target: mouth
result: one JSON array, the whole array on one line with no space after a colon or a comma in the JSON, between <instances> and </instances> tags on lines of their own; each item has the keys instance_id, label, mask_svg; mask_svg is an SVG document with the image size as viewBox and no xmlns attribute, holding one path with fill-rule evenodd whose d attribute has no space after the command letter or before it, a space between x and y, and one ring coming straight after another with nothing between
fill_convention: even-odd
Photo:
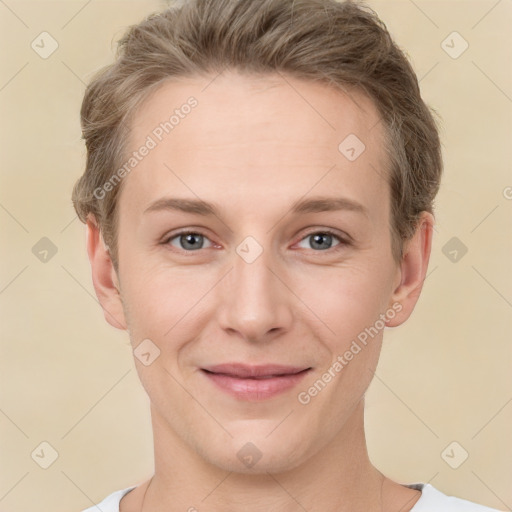
<instances>
[{"instance_id":1,"label":"mouth","mask_svg":"<svg viewBox=\"0 0 512 512\"><path fill-rule=\"evenodd\" d=\"M297 385L312 369L311 367L301 367L278 365L268 365L254 366L239 364L224 364L201 369L202 373L214 384L223 391L240 400L253 401L259 401L266 400L291 389Z\"/></svg>"}]
</instances>

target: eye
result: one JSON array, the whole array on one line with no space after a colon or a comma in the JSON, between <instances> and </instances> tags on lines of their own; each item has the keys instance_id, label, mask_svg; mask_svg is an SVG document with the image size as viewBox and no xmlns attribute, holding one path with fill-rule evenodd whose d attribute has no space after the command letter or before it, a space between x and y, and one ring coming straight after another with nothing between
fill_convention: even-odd
<instances>
[{"instance_id":1,"label":"eye","mask_svg":"<svg viewBox=\"0 0 512 512\"><path fill-rule=\"evenodd\" d=\"M324 251L335 248L341 245L347 245L348 243L340 237L340 236L329 230L323 230L310 233L299 242L299 244L304 242L305 240L307 244L309 240L310 247L304 247L320 251ZM333 247L333 240L338 241Z\"/></svg>"},{"instance_id":2,"label":"eye","mask_svg":"<svg viewBox=\"0 0 512 512\"><path fill-rule=\"evenodd\" d=\"M189 231L187 232L183 232L173 236L167 239L165 243L182 250L189 252L205 248L204 244L206 240L212 246L211 242L207 237L200 233L196 232Z\"/></svg>"}]
</instances>

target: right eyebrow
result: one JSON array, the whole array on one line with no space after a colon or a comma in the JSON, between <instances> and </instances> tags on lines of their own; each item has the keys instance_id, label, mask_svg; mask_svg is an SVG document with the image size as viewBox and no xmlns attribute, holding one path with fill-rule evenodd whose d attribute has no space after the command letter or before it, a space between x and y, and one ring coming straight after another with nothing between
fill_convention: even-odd
<instances>
[{"instance_id":1,"label":"right eyebrow","mask_svg":"<svg viewBox=\"0 0 512 512\"><path fill-rule=\"evenodd\" d=\"M143 211L147 213L155 211L170 210L174 210L206 216L209 215L213 215L218 216L218 208L214 205L205 201L192 199L182 199L166 197L157 200L150 204L150 206Z\"/></svg>"}]
</instances>

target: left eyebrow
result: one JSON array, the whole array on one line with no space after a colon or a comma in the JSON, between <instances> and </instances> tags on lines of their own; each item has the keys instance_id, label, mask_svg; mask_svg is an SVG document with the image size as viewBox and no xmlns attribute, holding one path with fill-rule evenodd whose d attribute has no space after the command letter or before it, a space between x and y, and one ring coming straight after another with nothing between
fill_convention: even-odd
<instances>
[{"instance_id":1,"label":"left eyebrow","mask_svg":"<svg viewBox=\"0 0 512 512\"><path fill-rule=\"evenodd\" d=\"M291 211L294 213L306 214L304 213L317 213L329 211L347 210L362 214L367 217L369 217L369 211L364 205L348 198L338 197L324 197L319 196L308 199L300 200L293 204Z\"/></svg>"}]
</instances>

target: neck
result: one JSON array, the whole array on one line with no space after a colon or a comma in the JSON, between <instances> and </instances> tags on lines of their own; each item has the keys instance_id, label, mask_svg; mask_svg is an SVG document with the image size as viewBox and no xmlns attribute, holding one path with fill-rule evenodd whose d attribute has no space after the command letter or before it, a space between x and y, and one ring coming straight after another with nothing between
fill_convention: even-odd
<instances>
[{"instance_id":1,"label":"neck","mask_svg":"<svg viewBox=\"0 0 512 512\"><path fill-rule=\"evenodd\" d=\"M362 399L356 406L343 427L333 439L301 464L291 469L274 473L266 471L250 474L224 470L207 462L171 430L156 410L152 409L155 455L155 474L145 495L143 511L166 512L207 509L212 512L297 512L307 510L311 512L330 510L345 512L381 511L383 475L372 466L368 456L364 431L364 404Z\"/></svg>"}]
</instances>

